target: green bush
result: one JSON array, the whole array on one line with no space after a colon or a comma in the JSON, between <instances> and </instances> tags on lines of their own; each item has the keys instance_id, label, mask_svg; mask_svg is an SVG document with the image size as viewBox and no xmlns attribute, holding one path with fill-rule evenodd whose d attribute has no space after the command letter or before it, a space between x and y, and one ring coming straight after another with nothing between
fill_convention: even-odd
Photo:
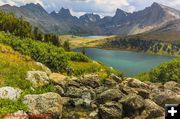
<instances>
[{"instance_id":1,"label":"green bush","mask_svg":"<svg viewBox=\"0 0 180 119\"><path fill-rule=\"evenodd\" d=\"M173 60L167 63L163 63L159 66L153 69L149 72L145 73L143 73L137 76L137 78L139 78L141 80L147 80L153 82L162 82L164 83L170 81L175 81L179 83L180 83L180 59L177 59Z\"/></svg>"},{"instance_id":2,"label":"green bush","mask_svg":"<svg viewBox=\"0 0 180 119\"><path fill-rule=\"evenodd\" d=\"M167 63L163 63L159 66L158 67L153 69L149 74L150 80L154 82L158 82L159 81L164 82L171 81L175 81L179 83L180 83L180 59L175 59L177 60L172 60L171 62Z\"/></svg>"},{"instance_id":3,"label":"green bush","mask_svg":"<svg viewBox=\"0 0 180 119\"><path fill-rule=\"evenodd\" d=\"M88 62L91 60L89 58L81 53L71 52L66 52L67 57L68 55L69 60L74 61L76 61L79 62L77 61L82 62Z\"/></svg>"},{"instance_id":4,"label":"green bush","mask_svg":"<svg viewBox=\"0 0 180 119\"><path fill-rule=\"evenodd\" d=\"M54 71L65 71L66 68L68 64L67 63L67 57L65 55L65 51L63 49L50 44L40 42L29 39L21 39L17 37L13 36L10 34L1 33L0 36L0 42L6 44L10 45L12 47L16 50L21 52L22 53L31 57L37 61L42 63L46 65Z\"/></svg>"},{"instance_id":5,"label":"green bush","mask_svg":"<svg viewBox=\"0 0 180 119\"><path fill-rule=\"evenodd\" d=\"M33 40L28 38L24 39L21 39L18 37L13 36L13 35L1 32L0 35L0 43L3 43L9 45L14 49L24 54L29 56L35 60L44 64L49 67L52 71L59 72L65 72L68 66L68 60L75 61L84 62L88 62L89 60L90 59L86 56L80 53L70 52L65 52L63 48L55 46L51 44Z\"/></svg>"}]
</instances>

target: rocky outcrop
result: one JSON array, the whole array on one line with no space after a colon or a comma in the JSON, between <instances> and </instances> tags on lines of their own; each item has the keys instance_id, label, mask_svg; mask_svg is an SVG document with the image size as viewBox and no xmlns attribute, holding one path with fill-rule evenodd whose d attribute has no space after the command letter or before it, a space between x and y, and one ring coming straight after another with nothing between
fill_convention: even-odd
<instances>
[{"instance_id":1,"label":"rocky outcrop","mask_svg":"<svg viewBox=\"0 0 180 119\"><path fill-rule=\"evenodd\" d=\"M27 76L26 80L29 80L33 85L33 87L39 87L49 84L49 78L46 72L40 71L29 71L27 72Z\"/></svg>"},{"instance_id":2,"label":"rocky outcrop","mask_svg":"<svg viewBox=\"0 0 180 119\"><path fill-rule=\"evenodd\" d=\"M64 87L67 81L67 77L61 74L55 73L51 73L53 74L50 74L49 78L53 83L61 86Z\"/></svg>"},{"instance_id":3,"label":"rocky outcrop","mask_svg":"<svg viewBox=\"0 0 180 119\"><path fill-rule=\"evenodd\" d=\"M15 100L19 98L22 92L23 91L17 88L9 87L3 87L1 88L0 89L0 99L6 99Z\"/></svg>"},{"instance_id":4,"label":"rocky outcrop","mask_svg":"<svg viewBox=\"0 0 180 119\"><path fill-rule=\"evenodd\" d=\"M53 82L55 88L55 92L51 92L43 94L29 95L24 96L23 101L24 104L27 105L28 109L26 113L30 115L33 114L47 114L47 118L60 119L60 118L67 119L130 119L132 118L137 119L159 119L164 118L164 104L169 103L180 103L180 87L178 83L171 81L164 84L160 83L144 82L134 78L127 78L123 79L113 74L106 79L100 81L98 75L94 74L85 75L80 77L69 77L56 73L52 73L48 75L46 72L36 71L29 71L27 75L27 79L31 81L34 87L38 87L47 85L51 82ZM18 99L21 94L21 90L10 87L2 87L0 90L0 99Z\"/></svg>"},{"instance_id":5,"label":"rocky outcrop","mask_svg":"<svg viewBox=\"0 0 180 119\"><path fill-rule=\"evenodd\" d=\"M49 117L50 118L57 119L61 118L62 114L62 110L63 102L61 96L56 93L51 93L51 92L49 93L42 94L36 95L26 95L24 98L23 103L27 105L28 109L28 113L33 114L50 114Z\"/></svg>"},{"instance_id":6,"label":"rocky outcrop","mask_svg":"<svg viewBox=\"0 0 180 119\"><path fill-rule=\"evenodd\" d=\"M179 96L180 88L178 84L174 82L168 82L164 84L159 83L143 82L137 79L133 78L127 78L123 80L114 75L113 76L117 78L112 78L112 75L109 78L105 79L101 82L92 78L95 77L90 75L87 77L81 77L77 79L67 81L62 89L61 85L57 86L59 90L59 94L63 95L63 108L64 106L63 114L63 118L70 118L105 119L111 119L134 118L139 119L164 118L164 109L163 105L168 102L173 101L180 103L178 96ZM172 93L176 94L173 97ZM166 93L167 91L171 93Z\"/></svg>"}]
</instances>

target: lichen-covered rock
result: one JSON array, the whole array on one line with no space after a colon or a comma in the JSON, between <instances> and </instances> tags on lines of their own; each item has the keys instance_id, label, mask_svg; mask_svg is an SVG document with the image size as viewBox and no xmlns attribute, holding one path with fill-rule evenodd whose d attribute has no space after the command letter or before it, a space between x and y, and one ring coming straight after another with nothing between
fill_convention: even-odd
<instances>
[{"instance_id":1,"label":"lichen-covered rock","mask_svg":"<svg viewBox=\"0 0 180 119\"><path fill-rule=\"evenodd\" d=\"M50 69L46 66L43 64L39 62L37 62L35 63L39 66L49 75L52 73Z\"/></svg>"},{"instance_id":2,"label":"lichen-covered rock","mask_svg":"<svg viewBox=\"0 0 180 119\"><path fill-rule=\"evenodd\" d=\"M165 112L165 110L161 107L156 104L156 103L149 99L145 99L144 103L145 105L144 104L145 108L141 114L141 117L146 119L150 119L159 117L164 116Z\"/></svg>"},{"instance_id":3,"label":"lichen-covered rock","mask_svg":"<svg viewBox=\"0 0 180 119\"><path fill-rule=\"evenodd\" d=\"M122 82L122 78L115 75L116 74L112 74L108 77L111 79L117 82L118 83Z\"/></svg>"},{"instance_id":4,"label":"lichen-covered rock","mask_svg":"<svg viewBox=\"0 0 180 119\"><path fill-rule=\"evenodd\" d=\"M47 73L42 71L28 71L27 74L27 78L26 79L32 82L34 88L35 87L39 87L49 84L49 79Z\"/></svg>"},{"instance_id":5,"label":"lichen-covered rock","mask_svg":"<svg viewBox=\"0 0 180 119\"><path fill-rule=\"evenodd\" d=\"M117 84L117 82L111 79L105 79L103 84L104 84L105 87L107 87L111 88L116 86Z\"/></svg>"},{"instance_id":6,"label":"lichen-covered rock","mask_svg":"<svg viewBox=\"0 0 180 119\"><path fill-rule=\"evenodd\" d=\"M87 77L82 79L81 80L82 85L87 86L94 88L96 88L100 86L100 81L99 83L98 79L96 79L88 77L87 79Z\"/></svg>"},{"instance_id":7,"label":"lichen-covered rock","mask_svg":"<svg viewBox=\"0 0 180 119\"><path fill-rule=\"evenodd\" d=\"M100 119L122 119L122 115L123 111L122 104L114 102L108 102L103 105L100 105L99 110L99 115Z\"/></svg>"},{"instance_id":8,"label":"lichen-covered rock","mask_svg":"<svg viewBox=\"0 0 180 119\"><path fill-rule=\"evenodd\" d=\"M130 87L134 88L138 88L149 89L149 86L145 83L137 79L133 78L128 78L124 81L122 82L125 82L126 85ZM128 84L126 84L126 83L127 83Z\"/></svg>"},{"instance_id":9,"label":"lichen-covered rock","mask_svg":"<svg viewBox=\"0 0 180 119\"><path fill-rule=\"evenodd\" d=\"M64 88L68 80L67 81L67 77L61 74L55 73L51 73L49 77L50 80L54 83L63 87Z\"/></svg>"},{"instance_id":10,"label":"lichen-covered rock","mask_svg":"<svg viewBox=\"0 0 180 119\"><path fill-rule=\"evenodd\" d=\"M143 108L144 106L144 100L141 96L134 94L130 94L122 98L119 102L123 104L123 109L126 114L130 114L136 112L137 112Z\"/></svg>"},{"instance_id":11,"label":"lichen-covered rock","mask_svg":"<svg viewBox=\"0 0 180 119\"><path fill-rule=\"evenodd\" d=\"M61 86L57 85L55 86L56 92L57 93L61 95L61 96L65 96L65 94L64 90Z\"/></svg>"},{"instance_id":12,"label":"lichen-covered rock","mask_svg":"<svg viewBox=\"0 0 180 119\"><path fill-rule=\"evenodd\" d=\"M67 87L67 90L65 94L67 97L76 98L80 98L82 95L83 90L81 88L77 88L72 86L71 87Z\"/></svg>"},{"instance_id":13,"label":"lichen-covered rock","mask_svg":"<svg viewBox=\"0 0 180 119\"><path fill-rule=\"evenodd\" d=\"M97 102L101 104L106 102L107 101L117 101L123 97L124 95L120 90L116 89L110 89L108 90L107 90L103 92L98 96L96 100L97 100Z\"/></svg>"},{"instance_id":14,"label":"lichen-covered rock","mask_svg":"<svg viewBox=\"0 0 180 119\"><path fill-rule=\"evenodd\" d=\"M26 95L24 98L23 103L27 105L28 107L28 113L33 114L51 114L51 115L53 119L57 119L61 118L62 114L63 101L62 100L61 96L56 93L51 93L51 92L49 93L42 94L36 95Z\"/></svg>"},{"instance_id":15,"label":"lichen-covered rock","mask_svg":"<svg viewBox=\"0 0 180 119\"><path fill-rule=\"evenodd\" d=\"M70 80L66 85L66 87L72 87L70 86L78 88L81 86L81 82L78 80Z\"/></svg>"},{"instance_id":16,"label":"lichen-covered rock","mask_svg":"<svg viewBox=\"0 0 180 119\"><path fill-rule=\"evenodd\" d=\"M97 110L94 111L89 114L90 119L99 119L98 112Z\"/></svg>"},{"instance_id":17,"label":"lichen-covered rock","mask_svg":"<svg viewBox=\"0 0 180 119\"><path fill-rule=\"evenodd\" d=\"M150 94L150 99L151 99L156 103L161 106L164 107L165 104L169 104L173 103L177 104L175 103L179 104L180 102L180 91L178 92L174 92L173 90L162 88L156 88L155 90L154 88Z\"/></svg>"},{"instance_id":18,"label":"lichen-covered rock","mask_svg":"<svg viewBox=\"0 0 180 119\"><path fill-rule=\"evenodd\" d=\"M1 88L0 89L0 99L8 99L15 100L19 98L22 92L20 89L11 87L3 87Z\"/></svg>"}]
</instances>

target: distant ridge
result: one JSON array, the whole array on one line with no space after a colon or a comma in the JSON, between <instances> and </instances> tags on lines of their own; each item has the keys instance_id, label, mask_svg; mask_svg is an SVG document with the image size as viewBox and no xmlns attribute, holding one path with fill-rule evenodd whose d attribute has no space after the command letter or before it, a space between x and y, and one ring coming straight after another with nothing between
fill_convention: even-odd
<instances>
[{"instance_id":1,"label":"distant ridge","mask_svg":"<svg viewBox=\"0 0 180 119\"><path fill-rule=\"evenodd\" d=\"M97 14L87 13L84 15L80 16L80 18L78 18L72 15L69 9L61 8L59 12L58 13L54 12L50 13L50 14L39 4L30 3L20 7L12 6L8 5L8 4L1 6L0 7L0 11L10 12L14 13L18 17L22 16L25 20L29 21L33 26L39 27L40 30L45 33L65 34L88 35L131 35L135 34L151 32L154 31L163 32L167 31L167 29L170 31L180 31L179 27L180 25L177 21L180 20L180 11L161 4L155 2L151 6L146 8L143 10L132 13L129 13L124 11L120 9L117 9L115 15L112 17L107 16L103 18L99 18L101 17Z\"/></svg>"}]
</instances>

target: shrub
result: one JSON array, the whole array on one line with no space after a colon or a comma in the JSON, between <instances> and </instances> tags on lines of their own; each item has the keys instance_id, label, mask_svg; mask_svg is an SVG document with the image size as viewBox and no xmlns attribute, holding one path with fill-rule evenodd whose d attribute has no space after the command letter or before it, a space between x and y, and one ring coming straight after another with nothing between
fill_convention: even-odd
<instances>
[{"instance_id":1,"label":"shrub","mask_svg":"<svg viewBox=\"0 0 180 119\"><path fill-rule=\"evenodd\" d=\"M141 80L146 80L154 82L162 82L164 83L170 81L175 81L179 83L180 83L180 59L175 59L167 63L163 63L159 66L153 69L149 72L143 73L137 76L137 78L139 78Z\"/></svg>"}]
</instances>

